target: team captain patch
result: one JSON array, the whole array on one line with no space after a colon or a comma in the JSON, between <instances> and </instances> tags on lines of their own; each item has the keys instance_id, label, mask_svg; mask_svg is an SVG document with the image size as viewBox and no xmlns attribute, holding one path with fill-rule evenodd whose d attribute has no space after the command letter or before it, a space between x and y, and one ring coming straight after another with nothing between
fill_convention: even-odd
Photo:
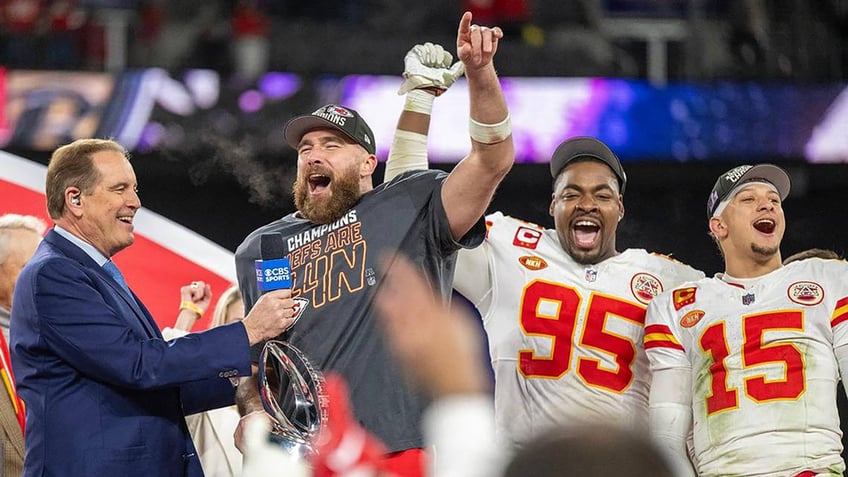
<instances>
[{"instance_id":1,"label":"team captain patch","mask_svg":"<svg viewBox=\"0 0 848 477\"><path fill-rule=\"evenodd\" d=\"M695 302L696 296L696 287L690 287L686 288L678 289L673 292L672 299L675 310L679 310L684 307Z\"/></svg>"},{"instance_id":2,"label":"team captain patch","mask_svg":"<svg viewBox=\"0 0 848 477\"><path fill-rule=\"evenodd\" d=\"M787 294L790 300L796 303L807 306L812 306L817 305L823 301L824 295L824 290L820 285L814 282L804 281L799 282L795 282L788 287Z\"/></svg>"},{"instance_id":3,"label":"team captain patch","mask_svg":"<svg viewBox=\"0 0 848 477\"><path fill-rule=\"evenodd\" d=\"M517 230L513 242L514 246L535 250L543 235L541 231L526 227L520 226Z\"/></svg>"},{"instance_id":4,"label":"team captain patch","mask_svg":"<svg viewBox=\"0 0 848 477\"><path fill-rule=\"evenodd\" d=\"M662 283L655 277L647 273L638 273L631 278L631 290L635 298L643 304L648 304L656 296L663 291Z\"/></svg>"}]
</instances>

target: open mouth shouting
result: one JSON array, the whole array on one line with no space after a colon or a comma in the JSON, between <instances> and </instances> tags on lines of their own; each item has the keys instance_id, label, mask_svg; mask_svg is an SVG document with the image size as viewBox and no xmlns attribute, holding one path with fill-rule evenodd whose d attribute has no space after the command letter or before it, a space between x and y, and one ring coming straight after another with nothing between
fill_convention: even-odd
<instances>
[{"instance_id":1,"label":"open mouth shouting","mask_svg":"<svg viewBox=\"0 0 848 477\"><path fill-rule=\"evenodd\" d=\"M308 190L311 195L318 195L323 193L328 190L332 179L328 176L323 174L310 174L307 179L308 185Z\"/></svg>"},{"instance_id":2,"label":"open mouth shouting","mask_svg":"<svg viewBox=\"0 0 848 477\"><path fill-rule=\"evenodd\" d=\"M582 218L573 222L571 230L573 241L576 247L583 250L591 250L599 246L601 234L601 225L594 219Z\"/></svg>"},{"instance_id":3,"label":"open mouth shouting","mask_svg":"<svg viewBox=\"0 0 848 477\"><path fill-rule=\"evenodd\" d=\"M758 231L764 234L770 235L773 234L776 227L776 220L769 218L762 218L754 221L753 227Z\"/></svg>"}]
</instances>

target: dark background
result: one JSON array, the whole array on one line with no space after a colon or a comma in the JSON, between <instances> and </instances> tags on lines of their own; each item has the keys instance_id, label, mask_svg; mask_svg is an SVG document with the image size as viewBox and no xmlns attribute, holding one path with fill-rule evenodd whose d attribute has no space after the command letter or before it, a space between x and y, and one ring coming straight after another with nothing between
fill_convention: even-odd
<instances>
[{"instance_id":1,"label":"dark background","mask_svg":"<svg viewBox=\"0 0 848 477\"><path fill-rule=\"evenodd\" d=\"M222 168L220 161L210 157L179 157L172 155L134 154L132 162L138 178L141 198L144 206L201 234L222 246L233 251L252 230L294 210L290 191L295 172L295 155L291 153L276 157L262 157ZM675 163L663 162L624 162L628 183L624 202L626 213L618 228L617 249L640 248L670 255L710 275L723 270L723 263L717 249L707 234L706 199L717 177L745 159L731 162ZM784 257L807 248L828 248L844 256L848 239L848 164L810 164L800 160L776 162L791 174L792 190L784 205L787 227L781 249ZM516 164L503 181L489 209L552 228L554 223L548 213L552 181L547 164ZM47 164L47 152L9 151ZM375 186L381 182L384 168L381 162L374 176ZM269 189L259 196L256 192L257 184ZM434 166L449 171L452 165L438 164Z\"/></svg>"},{"instance_id":2,"label":"dark background","mask_svg":"<svg viewBox=\"0 0 848 477\"><path fill-rule=\"evenodd\" d=\"M252 230L294 210L290 192L295 170L294 154L265 158L242 165L249 173L227 171L211 159L192 159L135 154L133 163L138 179L143 206L183 225L233 251ZM706 199L717 177L741 162L675 163L630 162L623 164L629 179L624 202L626 213L618 228L618 249L637 248L668 254L710 275L723 270L723 262L714 244L707 234ZM848 191L848 164L810 164L800 161L777 163L789 171L793 181L790 196L784 203L787 229L781 250L784 256L812 247L827 248L844 255L848 238L848 213L845 196ZM548 213L552 182L547 164L516 164L503 181L489 209L553 228L553 222ZM260 179L270 183L271 192L258 197L252 187ZM21 155L47 163L47 154L16 151ZM375 175L375 185L381 182L384 168L381 162ZM439 168L450 171L451 165L439 164Z\"/></svg>"}]
</instances>

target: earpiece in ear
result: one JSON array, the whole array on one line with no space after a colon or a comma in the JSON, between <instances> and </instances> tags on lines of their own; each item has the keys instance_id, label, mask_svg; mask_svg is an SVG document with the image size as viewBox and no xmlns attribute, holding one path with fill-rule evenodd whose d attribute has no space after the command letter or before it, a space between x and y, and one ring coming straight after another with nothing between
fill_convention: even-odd
<instances>
[{"instance_id":1,"label":"earpiece in ear","mask_svg":"<svg viewBox=\"0 0 848 477\"><path fill-rule=\"evenodd\" d=\"M80 196L78 195L74 196L72 196L71 201L72 204L76 206L79 206L81 203Z\"/></svg>"}]
</instances>

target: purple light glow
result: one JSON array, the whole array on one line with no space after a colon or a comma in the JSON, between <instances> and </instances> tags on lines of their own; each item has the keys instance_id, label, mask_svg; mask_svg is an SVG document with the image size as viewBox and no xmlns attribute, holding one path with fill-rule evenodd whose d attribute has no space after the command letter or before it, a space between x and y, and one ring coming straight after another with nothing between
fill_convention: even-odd
<instances>
[{"instance_id":1,"label":"purple light glow","mask_svg":"<svg viewBox=\"0 0 848 477\"><path fill-rule=\"evenodd\" d=\"M147 152L157 147L160 143L165 133L165 128L157 122L151 122L145 125L143 129L136 147L140 151Z\"/></svg>"},{"instance_id":2,"label":"purple light glow","mask_svg":"<svg viewBox=\"0 0 848 477\"><path fill-rule=\"evenodd\" d=\"M241 94L238 101L239 106L241 110L248 113L252 113L257 111L264 105L264 98L262 94L255 90L248 90Z\"/></svg>"},{"instance_id":3,"label":"purple light glow","mask_svg":"<svg viewBox=\"0 0 848 477\"><path fill-rule=\"evenodd\" d=\"M271 72L263 76L259 81L259 89L269 100L280 100L292 95L299 90L301 81L297 75L286 73Z\"/></svg>"}]
</instances>

